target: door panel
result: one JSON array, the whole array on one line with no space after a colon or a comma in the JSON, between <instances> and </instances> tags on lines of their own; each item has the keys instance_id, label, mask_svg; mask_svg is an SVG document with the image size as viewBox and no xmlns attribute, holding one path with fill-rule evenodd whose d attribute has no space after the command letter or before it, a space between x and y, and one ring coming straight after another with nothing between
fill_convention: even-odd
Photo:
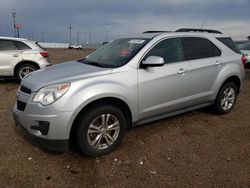
<instances>
[{"instance_id":1,"label":"door panel","mask_svg":"<svg viewBox=\"0 0 250 188\"><path fill-rule=\"evenodd\" d=\"M153 116L162 114L186 107L188 104L187 98L189 93L188 78L188 72L184 73L180 73L181 70L187 71L188 67L186 62L181 62L177 63L167 64L162 67L153 67L145 69L138 69L138 83L139 113L141 119Z\"/></svg>"},{"instance_id":2,"label":"door panel","mask_svg":"<svg viewBox=\"0 0 250 188\"><path fill-rule=\"evenodd\" d=\"M161 41L157 44L145 55L144 60L150 56L158 56L164 58L165 65L160 67L150 67L143 69L138 69L138 91L139 109L140 119L147 118L152 116L159 115L179 109L187 106L187 98L189 93L188 88L188 72L189 68L187 63L183 60L183 56L181 40L180 38L169 38Z\"/></svg>"},{"instance_id":3,"label":"door panel","mask_svg":"<svg viewBox=\"0 0 250 188\"><path fill-rule=\"evenodd\" d=\"M16 63L20 62L22 58L21 55L21 53L17 51L0 51L0 75L3 76L9 76L13 74L13 70Z\"/></svg>"},{"instance_id":4,"label":"door panel","mask_svg":"<svg viewBox=\"0 0 250 188\"><path fill-rule=\"evenodd\" d=\"M190 61L189 66L190 64L190 72L189 77L192 82L191 88L190 89L191 93L190 94L195 101L196 98L196 103L199 103L203 101L201 100L209 100L210 98L213 94L212 88L214 84L218 74L220 70L221 62L219 61L221 61L219 57L214 57L216 58L211 58L199 60Z\"/></svg>"},{"instance_id":5,"label":"door panel","mask_svg":"<svg viewBox=\"0 0 250 188\"><path fill-rule=\"evenodd\" d=\"M218 74L221 68L221 52L212 42L205 38L191 37L186 37L182 39L186 59L189 60L188 63L190 68L189 77L191 83L190 86L190 99L193 105L199 104L203 102L207 102L211 97L213 93L212 88L214 84Z\"/></svg>"},{"instance_id":6,"label":"door panel","mask_svg":"<svg viewBox=\"0 0 250 188\"><path fill-rule=\"evenodd\" d=\"M15 41L2 39L1 41L0 39L0 75L3 76L12 76L13 74L13 70L15 65L22 60L21 52L17 50L17 48L14 42Z\"/></svg>"}]
</instances>

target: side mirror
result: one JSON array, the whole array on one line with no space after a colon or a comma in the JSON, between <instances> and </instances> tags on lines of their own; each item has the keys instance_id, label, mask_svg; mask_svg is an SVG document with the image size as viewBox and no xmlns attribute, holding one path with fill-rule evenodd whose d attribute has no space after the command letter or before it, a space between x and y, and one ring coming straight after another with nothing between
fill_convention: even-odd
<instances>
[{"instance_id":1,"label":"side mirror","mask_svg":"<svg viewBox=\"0 0 250 188\"><path fill-rule=\"evenodd\" d=\"M149 56L146 60L142 62L142 66L145 67L154 67L163 66L164 64L164 59L162 57L156 56Z\"/></svg>"}]
</instances>

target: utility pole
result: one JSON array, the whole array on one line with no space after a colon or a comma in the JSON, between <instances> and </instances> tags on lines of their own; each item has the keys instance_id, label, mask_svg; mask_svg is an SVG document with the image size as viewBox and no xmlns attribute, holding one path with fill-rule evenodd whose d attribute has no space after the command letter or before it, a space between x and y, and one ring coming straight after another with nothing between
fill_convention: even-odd
<instances>
[{"instance_id":1,"label":"utility pole","mask_svg":"<svg viewBox=\"0 0 250 188\"><path fill-rule=\"evenodd\" d=\"M16 37L16 21L15 20L16 16L16 12L14 8L13 7L12 13L14 26L14 37Z\"/></svg>"},{"instance_id":2,"label":"utility pole","mask_svg":"<svg viewBox=\"0 0 250 188\"><path fill-rule=\"evenodd\" d=\"M89 30L89 44L91 44L91 27Z\"/></svg>"},{"instance_id":3,"label":"utility pole","mask_svg":"<svg viewBox=\"0 0 250 188\"><path fill-rule=\"evenodd\" d=\"M79 32L77 32L77 43L79 46Z\"/></svg>"},{"instance_id":4,"label":"utility pole","mask_svg":"<svg viewBox=\"0 0 250 188\"><path fill-rule=\"evenodd\" d=\"M109 30L106 30L106 42L110 41L109 40Z\"/></svg>"},{"instance_id":5,"label":"utility pole","mask_svg":"<svg viewBox=\"0 0 250 188\"><path fill-rule=\"evenodd\" d=\"M87 41L87 34L85 30L84 35L84 42L86 45Z\"/></svg>"},{"instance_id":6,"label":"utility pole","mask_svg":"<svg viewBox=\"0 0 250 188\"><path fill-rule=\"evenodd\" d=\"M70 24L69 28L70 32L70 39L69 44L71 44L71 38L72 30L73 28L71 24Z\"/></svg>"}]
</instances>

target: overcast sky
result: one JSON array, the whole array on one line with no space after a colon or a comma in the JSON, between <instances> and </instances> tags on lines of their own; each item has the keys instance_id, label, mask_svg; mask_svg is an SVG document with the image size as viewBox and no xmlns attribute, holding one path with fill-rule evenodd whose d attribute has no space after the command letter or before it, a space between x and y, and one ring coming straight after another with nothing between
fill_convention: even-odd
<instances>
[{"instance_id":1,"label":"overcast sky","mask_svg":"<svg viewBox=\"0 0 250 188\"><path fill-rule=\"evenodd\" d=\"M20 32L22 37L41 41L43 31L45 41L58 42L69 42L69 25L72 24L72 41L76 41L78 31L80 41L88 40L91 32L91 41L94 43L109 40L115 37L135 33L139 33L148 30L175 30L182 27L193 27L200 28L204 20L204 28L217 29L232 36L235 39L244 39L250 35L250 0L70 0L0 0L0 36L14 36L13 20L11 12L13 8L16 10L16 22L23 26Z\"/></svg>"}]
</instances>

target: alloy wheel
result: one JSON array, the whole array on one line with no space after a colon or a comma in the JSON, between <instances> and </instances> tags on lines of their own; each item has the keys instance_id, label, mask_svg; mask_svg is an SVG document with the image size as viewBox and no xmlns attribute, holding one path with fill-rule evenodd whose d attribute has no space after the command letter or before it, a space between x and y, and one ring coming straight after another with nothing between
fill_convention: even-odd
<instances>
[{"instance_id":1,"label":"alloy wheel","mask_svg":"<svg viewBox=\"0 0 250 188\"><path fill-rule=\"evenodd\" d=\"M221 102L221 106L223 110L227 111L231 109L235 101L236 95L234 88L230 87L226 88L222 95Z\"/></svg>"},{"instance_id":2,"label":"alloy wheel","mask_svg":"<svg viewBox=\"0 0 250 188\"><path fill-rule=\"evenodd\" d=\"M110 114L102 114L93 120L90 125L87 132L87 138L89 145L93 148L100 150L105 149L111 146L117 139L119 135L120 129L120 124L118 120L114 115Z\"/></svg>"}]
</instances>

